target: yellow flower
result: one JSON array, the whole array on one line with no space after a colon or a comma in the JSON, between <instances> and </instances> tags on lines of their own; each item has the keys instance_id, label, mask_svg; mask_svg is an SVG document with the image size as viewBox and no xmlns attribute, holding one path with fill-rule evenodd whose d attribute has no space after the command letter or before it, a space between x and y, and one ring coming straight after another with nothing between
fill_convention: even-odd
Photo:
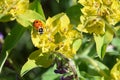
<instances>
[{"instance_id":1,"label":"yellow flower","mask_svg":"<svg viewBox=\"0 0 120 80\"><path fill-rule=\"evenodd\" d=\"M28 9L29 5L29 0L0 0L0 6L1 4L0 9L0 14L3 14L8 15L8 14L12 15L14 21L16 15L18 14L22 14L23 13Z\"/></svg>"},{"instance_id":2,"label":"yellow flower","mask_svg":"<svg viewBox=\"0 0 120 80\"><path fill-rule=\"evenodd\" d=\"M113 0L111 6L110 5L111 13L108 17L107 15L107 20L108 20L110 24L115 25L119 20L120 22L120 1L116 0Z\"/></svg>"},{"instance_id":3,"label":"yellow flower","mask_svg":"<svg viewBox=\"0 0 120 80\"><path fill-rule=\"evenodd\" d=\"M89 17L86 21L86 23L84 23L85 25L80 24L80 26L79 24L77 29L83 32L90 33L94 33L98 35L101 34L101 35L105 33L105 23L101 18L93 16L94 17Z\"/></svg>"},{"instance_id":4,"label":"yellow flower","mask_svg":"<svg viewBox=\"0 0 120 80\"><path fill-rule=\"evenodd\" d=\"M102 0L102 3L107 6L110 6L114 0Z\"/></svg>"},{"instance_id":5,"label":"yellow flower","mask_svg":"<svg viewBox=\"0 0 120 80\"><path fill-rule=\"evenodd\" d=\"M105 33L106 24L108 26L109 23L109 27L112 29L111 27L120 21L120 1L118 0L79 0L78 2L82 4L84 6L82 10L81 8L81 10L83 14L80 18L81 23L78 26L78 30L79 30L83 32L91 33L100 34L100 35Z\"/></svg>"},{"instance_id":6,"label":"yellow flower","mask_svg":"<svg viewBox=\"0 0 120 80\"><path fill-rule=\"evenodd\" d=\"M76 53L76 52L71 46L73 41L71 39L67 39L65 40L61 43L59 45L60 49L56 51L59 53L63 53L61 54L68 58L72 58Z\"/></svg>"},{"instance_id":7,"label":"yellow flower","mask_svg":"<svg viewBox=\"0 0 120 80\"><path fill-rule=\"evenodd\" d=\"M35 31L33 27L33 31L32 29L31 34L32 41L35 46L36 47L41 48L43 53L53 52L57 53L61 53L63 55L68 58L72 58L76 52L76 50L74 50L72 46L71 46L76 38L82 38L79 36L81 36L79 32L75 30L73 30L73 26L70 24L70 20L69 19L65 13L60 13L62 14L59 14L53 17L49 17L46 21L44 29L43 34L39 34L36 29Z\"/></svg>"},{"instance_id":8,"label":"yellow flower","mask_svg":"<svg viewBox=\"0 0 120 80\"><path fill-rule=\"evenodd\" d=\"M97 13L97 8L89 6L85 6L82 10L81 8L82 13L87 16L88 15L96 15ZM92 7L92 11L91 9Z\"/></svg>"},{"instance_id":9,"label":"yellow flower","mask_svg":"<svg viewBox=\"0 0 120 80\"><path fill-rule=\"evenodd\" d=\"M120 60L118 60L118 61L113 67L111 70L111 74L110 72L112 79L113 80L120 80Z\"/></svg>"},{"instance_id":10,"label":"yellow flower","mask_svg":"<svg viewBox=\"0 0 120 80\"><path fill-rule=\"evenodd\" d=\"M16 1L16 3L10 11L9 13L13 15L14 16L18 14L22 14L23 13L28 9L29 5L29 0L14 0L15 3Z\"/></svg>"}]
</instances>

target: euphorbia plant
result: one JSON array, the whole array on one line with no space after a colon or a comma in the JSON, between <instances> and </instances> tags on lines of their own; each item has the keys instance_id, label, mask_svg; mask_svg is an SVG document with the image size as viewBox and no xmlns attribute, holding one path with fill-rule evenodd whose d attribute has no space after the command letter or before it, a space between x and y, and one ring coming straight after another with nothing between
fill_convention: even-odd
<instances>
[{"instance_id":1,"label":"euphorbia plant","mask_svg":"<svg viewBox=\"0 0 120 80\"><path fill-rule=\"evenodd\" d=\"M120 14L120 1L118 0L80 0L76 1L76 5L81 5L79 6L74 6L69 10L65 12L60 13L46 19L42 10L42 8L38 0L36 0L29 5L29 1L28 0L22 1L24 0L6 0L4 1L0 1L0 5L2 5L0 8L0 21L3 22L11 21L16 20L16 22L20 24L19 26L15 26L15 27L7 37L5 41L5 43L2 50L2 54L4 54L0 61L0 71L2 68L4 63L8 56L8 54L19 39L25 30L27 29L31 30L30 31L31 38L33 45L38 49L33 52L32 52L28 58L28 60L23 66L21 70L21 76L22 76L32 69L36 67L42 67L47 68L52 66L54 65L57 67L52 71L58 74L62 74L61 78L59 79L64 80L79 80L79 78L84 80L85 79L82 75L87 76L86 73L81 73L77 68L79 64L75 65L74 61L80 61L82 64L82 60L88 64L89 63L88 67L94 67L94 70L96 70L100 76L97 78L104 80L109 79L113 80L117 80L120 79L119 74L120 73L119 66L119 59L117 64L113 67L111 71L106 66L102 64L97 60L95 60L91 57L88 54L92 48L91 48L94 44L95 42L96 46L96 53L97 57L102 60L104 58L106 51L107 46L110 44L116 32L119 28ZM72 9L76 8L76 12L80 12L81 11L82 13L74 13L73 15L76 20L76 14L79 14L80 21L75 20L74 22L70 14ZM90 42L90 46L89 45L86 49L86 45L82 45L85 43L85 40ZM85 52L84 50L80 51L84 46L85 48ZM58 2L59 4L59 0L57 0ZM13 39L14 37L14 41L12 41ZM107 75L107 71L109 72ZM17 36L15 35L18 34ZM106 72L104 71L107 70ZM94 79L96 78L95 76Z\"/></svg>"}]
</instances>

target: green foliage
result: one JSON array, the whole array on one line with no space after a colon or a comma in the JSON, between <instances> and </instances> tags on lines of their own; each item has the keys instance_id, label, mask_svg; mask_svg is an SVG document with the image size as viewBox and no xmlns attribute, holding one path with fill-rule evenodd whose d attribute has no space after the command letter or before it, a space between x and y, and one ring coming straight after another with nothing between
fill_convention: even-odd
<instances>
[{"instance_id":1,"label":"green foliage","mask_svg":"<svg viewBox=\"0 0 120 80\"><path fill-rule=\"evenodd\" d=\"M82 13L81 13L80 9L82 8L82 5L78 4L76 5L75 5L67 9L66 12L70 19L72 24L74 24L78 25L80 21L80 17Z\"/></svg>"},{"instance_id":2,"label":"green foliage","mask_svg":"<svg viewBox=\"0 0 120 80\"><path fill-rule=\"evenodd\" d=\"M78 50L80 47L82 43L82 40L80 39L78 39L74 41L72 47L76 50L74 51L78 51Z\"/></svg>"},{"instance_id":3,"label":"green foliage","mask_svg":"<svg viewBox=\"0 0 120 80\"><path fill-rule=\"evenodd\" d=\"M18 23L19 23L24 27L28 27L33 25L30 23L37 19L39 19L43 21L45 21L44 17L40 15L36 12L31 10L27 10L24 14L17 15L16 19Z\"/></svg>"},{"instance_id":4,"label":"green foliage","mask_svg":"<svg viewBox=\"0 0 120 80\"><path fill-rule=\"evenodd\" d=\"M104 54L105 56L106 49L109 43L112 41L114 33L112 32L108 29L107 31L106 29L105 35L102 36L98 35L94 35L94 38L96 43L96 47L98 54L100 58L104 58Z\"/></svg>"},{"instance_id":5,"label":"green foliage","mask_svg":"<svg viewBox=\"0 0 120 80\"><path fill-rule=\"evenodd\" d=\"M5 37L4 41L0 36L0 51L2 45L2 50L0 54L0 80L12 80L16 79L25 80L57 80L61 78L65 79L82 80L119 80L120 70L120 44L119 46L120 38L120 8L119 10L120 5L120 1L116 0L59 0L55 0L51 1L47 0L42 1L36 0L1 0L0 3L0 34L1 36L1 31ZM28 42L27 41L28 37L32 38ZM38 22L33 22L38 19ZM18 78L14 78L15 75ZM32 46L37 47L33 48ZM117 58L117 63L116 61Z\"/></svg>"},{"instance_id":6,"label":"green foliage","mask_svg":"<svg viewBox=\"0 0 120 80\"><path fill-rule=\"evenodd\" d=\"M47 79L51 80L55 80L59 79L60 75L58 73L57 75L53 72L56 66L52 66L54 67L51 67L48 71L43 74L42 79L43 80L47 80ZM50 76L51 76L51 77L50 78Z\"/></svg>"},{"instance_id":7,"label":"green foliage","mask_svg":"<svg viewBox=\"0 0 120 80\"><path fill-rule=\"evenodd\" d=\"M11 14L7 14L7 15L3 16L3 14L0 14L0 22L6 22L11 20L12 15ZM3 17L2 16L3 16Z\"/></svg>"},{"instance_id":8,"label":"green foliage","mask_svg":"<svg viewBox=\"0 0 120 80\"><path fill-rule=\"evenodd\" d=\"M28 59L28 60L24 65L22 68L21 72L21 76L22 76L30 70L36 67L45 67L45 68L50 66L52 64L53 60L54 59L50 58L50 53L42 53L41 50L37 50L32 53L31 54ZM31 66L30 67L30 65L31 65Z\"/></svg>"},{"instance_id":9,"label":"green foliage","mask_svg":"<svg viewBox=\"0 0 120 80\"><path fill-rule=\"evenodd\" d=\"M120 44L118 44L120 41L120 39L117 37L113 39L112 44L118 48L119 51L120 49Z\"/></svg>"},{"instance_id":10,"label":"green foliage","mask_svg":"<svg viewBox=\"0 0 120 80\"><path fill-rule=\"evenodd\" d=\"M34 0L30 5L30 9L31 9L40 14L44 19L42 20L45 20L45 16L43 11L42 8L41 3L40 5L39 0ZM40 17L40 19L41 19L41 18Z\"/></svg>"},{"instance_id":11,"label":"green foliage","mask_svg":"<svg viewBox=\"0 0 120 80\"><path fill-rule=\"evenodd\" d=\"M3 66L9 54L9 53L13 47L14 47L21 37L23 33L24 33L26 29L25 28L20 26L21 25L16 25L8 35L5 40L5 42L3 48L1 52L0 61L0 73L1 71Z\"/></svg>"}]
</instances>

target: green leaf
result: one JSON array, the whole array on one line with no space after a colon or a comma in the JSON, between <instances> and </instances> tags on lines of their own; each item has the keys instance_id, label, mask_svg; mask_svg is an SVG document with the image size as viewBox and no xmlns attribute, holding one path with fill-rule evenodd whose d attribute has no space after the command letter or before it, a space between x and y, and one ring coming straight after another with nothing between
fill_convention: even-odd
<instances>
[{"instance_id":1,"label":"green leaf","mask_svg":"<svg viewBox=\"0 0 120 80\"><path fill-rule=\"evenodd\" d=\"M83 7L79 4L75 5L68 9L66 12L71 21L71 23L78 25L80 22L80 17L82 14L83 13L79 10Z\"/></svg>"},{"instance_id":2,"label":"green leaf","mask_svg":"<svg viewBox=\"0 0 120 80\"><path fill-rule=\"evenodd\" d=\"M109 74L110 72L108 67L99 61L95 60L94 61L96 65L93 65L89 66L88 72L92 75L97 75L98 74L102 76L104 76L105 80L111 80L109 78Z\"/></svg>"},{"instance_id":3,"label":"green leaf","mask_svg":"<svg viewBox=\"0 0 120 80\"><path fill-rule=\"evenodd\" d=\"M106 49L107 47L112 40L113 40L114 32L108 28L106 28L106 31L104 37L104 43L102 47L102 57L103 59L106 51Z\"/></svg>"},{"instance_id":4,"label":"green leaf","mask_svg":"<svg viewBox=\"0 0 120 80\"><path fill-rule=\"evenodd\" d=\"M105 34L103 35L94 35L94 39L96 44L97 53L100 58L104 58L104 57L106 50L107 47L110 42L112 41L114 33L113 34L113 30L112 32L109 28L107 28Z\"/></svg>"},{"instance_id":5,"label":"green leaf","mask_svg":"<svg viewBox=\"0 0 120 80\"><path fill-rule=\"evenodd\" d=\"M120 38L117 37L113 39L112 42L113 47L114 45L119 51L120 49L120 44L117 44L120 42Z\"/></svg>"},{"instance_id":6,"label":"green leaf","mask_svg":"<svg viewBox=\"0 0 120 80\"><path fill-rule=\"evenodd\" d=\"M35 60L31 60L29 59L24 65L22 68L21 72L21 76L25 75L27 72L34 68L39 67L35 64Z\"/></svg>"},{"instance_id":7,"label":"green leaf","mask_svg":"<svg viewBox=\"0 0 120 80\"><path fill-rule=\"evenodd\" d=\"M37 50L33 52L32 53L29 57L27 62L23 65L21 72L21 76L22 76L32 69L36 67L42 67L46 68L50 66L53 61L54 60L50 57L50 53L42 53L41 49L39 50ZM31 65L32 63L32 67Z\"/></svg>"},{"instance_id":8,"label":"green leaf","mask_svg":"<svg viewBox=\"0 0 120 80\"><path fill-rule=\"evenodd\" d=\"M97 53L100 58L102 57L101 54L102 56L101 52L102 54L102 47L104 43L104 36L96 35L94 35L94 41L95 39Z\"/></svg>"},{"instance_id":9,"label":"green leaf","mask_svg":"<svg viewBox=\"0 0 120 80\"><path fill-rule=\"evenodd\" d=\"M106 28L106 31L104 37L105 35L104 39L104 43L108 44L112 41L114 34L114 32L108 28Z\"/></svg>"},{"instance_id":10,"label":"green leaf","mask_svg":"<svg viewBox=\"0 0 120 80\"><path fill-rule=\"evenodd\" d=\"M72 46L75 51L76 51L80 48L82 41L81 39L78 39L74 41Z\"/></svg>"},{"instance_id":11,"label":"green leaf","mask_svg":"<svg viewBox=\"0 0 120 80\"><path fill-rule=\"evenodd\" d=\"M8 33L7 38L6 36L5 40L2 50L0 57L0 73L1 71L3 66L9 54L10 50L14 47L21 37L24 32L25 32L26 28L19 26L21 25L17 25L10 31L12 32Z\"/></svg>"},{"instance_id":12,"label":"green leaf","mask_svg":"<svg viewBox=\"0 0 120 80\"><path fill-rule=\"evenodd\" d=\"M37 12L45 19L45 16L41 5L39 0L34 0L30 5L30 9L31 9Z\"/></svg>"},{"instance_id":13,"label":"green leaf","mask_svg":"<svg viewBox=\"0 0 120 80\"><path fill-rule=\"evenodd\" d=\"M44 17L39 14L36 12L31 10L27 10L24 14L21 14L17 15L16 19L18 23L20 23L23 27L27 27L32 26L32 22L36 19L38 19L44 21L45 21Z\"/></svg>"},{"instance_id":14,"label":"green leaf","mask_svg":"<svg viewBox=\"0 0 120 80\"><path fill-rule=\"evenodd\" d=\"M82 77L80 77L80 80L104 80L102 77L98 76L93 76L89 74L84 71L81 71L80 73Z\"/></svg>"},{"instance_id":15,"label":"green leaf","mask_svg":"<svg viewBox=\"0 0 120 80\"><path fill-rule=\"evenodd\" d=\"M11 14L9 14L3 15L5 14L0 14L0 22L6 22L16 19L14 18L13 18Z\"/></svg>"},{"instance_id":16,"label":"green leaf","mask_svg":"<svg viewBox=\"0 0 120 80\"><path fill-rule=\"evenodd\" d=\"M55 74L54 71L56 68L56 66L52 67L46 72L42 75L42 80L58 80L60 76L59 74Z\"/></svg>"}]
</instances>

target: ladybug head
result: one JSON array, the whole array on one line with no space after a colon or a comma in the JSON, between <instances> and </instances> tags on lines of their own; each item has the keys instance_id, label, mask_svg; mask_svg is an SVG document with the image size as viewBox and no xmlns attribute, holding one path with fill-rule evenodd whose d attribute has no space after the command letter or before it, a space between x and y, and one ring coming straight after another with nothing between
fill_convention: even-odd
<instances>
[{"instance_id":1,"label":"ladybug head","mask_svg":"<svg viewBox=\"0 0 120 80\"><path fill-rule=\"evenodd\" d=\"M38 30L39 33L42 34L43 34L43 28L41 26Z\"/></svg>"}]
</instances>

